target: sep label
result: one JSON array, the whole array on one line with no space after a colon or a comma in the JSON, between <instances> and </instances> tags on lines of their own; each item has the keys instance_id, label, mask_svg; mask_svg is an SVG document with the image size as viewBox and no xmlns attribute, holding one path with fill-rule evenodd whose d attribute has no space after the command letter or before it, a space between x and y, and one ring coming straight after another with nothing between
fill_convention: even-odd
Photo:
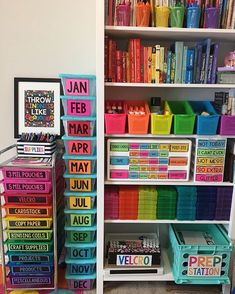
<instances>
[{"instance_id":1,"label":"sep label","mask_svg":"<svg viewBox=\"0 0 235 294\"><path fill-rule=\"evenodd\" d=\"M93 232L88 231L86 232L82 232L72 231L74 232L69 232L70 236L70 241L73 242L90 242L92 240L92 236Z\"/></svg>"},{"instance_id":2,"label":"sep label","mask_svg":"<svg viewBox=\"0 0 235 294\"><path fill-rule=\"evenodd\" d=\"M117 255L116 264L118 266L143 266L143 267L147 266L151 266L152 264L152 256L150 255Z\"/></svg>"}]
</instances>

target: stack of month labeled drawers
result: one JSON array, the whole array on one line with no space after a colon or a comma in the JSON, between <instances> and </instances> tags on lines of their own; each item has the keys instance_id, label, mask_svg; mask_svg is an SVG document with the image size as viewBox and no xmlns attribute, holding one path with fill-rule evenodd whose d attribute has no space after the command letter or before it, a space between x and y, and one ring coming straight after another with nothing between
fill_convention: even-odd
<instances>
[{"instance_id":1,"label":"stack of month labeled drawers","mask_svg":"<svg viewBox=\"0 0 235 294\"><path fill-rule=\"evenodd\" d=\"M13 157L0 165L1 180L0 184L1 196L2 229L3 243L3 273L5 290L22 289L55 289L57 284L57 245L62 248L62 244L57 244L56 219L56 209L60 210L63 194L64 181L62 176L64 172L64 164L62 159L54 159L46 164L30 164L30 159L28 160L18 157Z\"/></svg>"},{"instance_id":2,"label":"stack of month labeled drawers","mask_svg":"<svg viewBox=\"0 0 235 294\"><path fill-rule=\"evenodd\" d=\"M65 115L62 117L65 133L63 137L65 148L65 153L64 158L66 165L66 170L64 177L66 182L65 199L65 226L66 238L65 242L66 254L66 277L68 288L74 290L89 290L93 288L96 280L96 216L97 212L96 207L96 141L96 83L95 76L74 75L60 74L61 77L65 95L61 97Z\"/></svg>"}]
</instances>

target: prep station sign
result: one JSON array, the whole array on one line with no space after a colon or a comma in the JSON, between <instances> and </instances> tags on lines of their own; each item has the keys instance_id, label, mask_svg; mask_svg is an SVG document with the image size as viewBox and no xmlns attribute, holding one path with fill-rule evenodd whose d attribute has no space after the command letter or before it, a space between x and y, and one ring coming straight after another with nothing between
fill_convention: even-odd
<instances>
[{"instance_id":1,"label":"prep station sign","mask_svg":"<svg viewBox=\"0 0 235 294\"><path fill-rule=\"evenodd\" d=\"M214 255L216 256L194 255L190 255L188 259L188 271L187 275L190 276L202 277L203 276L207 277L210 276L214 277L216 276L220 276L221 274L222 256Z\"/></svg>"}]
</instances>

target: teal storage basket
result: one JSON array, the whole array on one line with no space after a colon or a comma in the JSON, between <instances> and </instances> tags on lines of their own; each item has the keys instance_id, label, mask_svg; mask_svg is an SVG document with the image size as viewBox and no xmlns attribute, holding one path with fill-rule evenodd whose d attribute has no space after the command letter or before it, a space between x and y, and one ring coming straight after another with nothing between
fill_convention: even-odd
<instances>
[{"instance_id":1,"label":"teal storage basket","mask_svg":"<svg viewBox=\"0 0 235 294\"><path fill-rule=\"evenodd\" d=\"M229 284L230 282L228 275L229 273L229 269L230 257L232 249L232 246L228 237L223 227L219 225L215 225L201 224L197 225L178 224L176 225L170 225L169 229L170 247L170 257L173 274L175 283L180 284L186 283L189 284ZM190 255L211 256L221 256L222 260L220 276L192 276L188 275L188 259ZM185 231L206 232L211 235L216 245L188 245L181 242L179 231Z\"/></svg>"}]
</instances>

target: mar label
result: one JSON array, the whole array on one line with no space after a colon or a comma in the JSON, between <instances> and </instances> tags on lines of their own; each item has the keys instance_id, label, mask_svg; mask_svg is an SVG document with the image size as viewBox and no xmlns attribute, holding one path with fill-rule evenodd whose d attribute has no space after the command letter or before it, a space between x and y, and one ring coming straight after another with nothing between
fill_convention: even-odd
<instances>
[{"instance_id":1,"label":"mar label","mask_svg":"<svg viewBox=\"0 0 235 294\"><path fill-rule=\"evenodd\" d=\"M188 268L187 275L190 276L195 276L199 277L205 276L203 277L213 276L213 277L222 275L221 274L222 258L222 256L216 255L213 256L209 255L208 256L204 255L190 255L188 258Z\"/></svg>"}]
</instances>

